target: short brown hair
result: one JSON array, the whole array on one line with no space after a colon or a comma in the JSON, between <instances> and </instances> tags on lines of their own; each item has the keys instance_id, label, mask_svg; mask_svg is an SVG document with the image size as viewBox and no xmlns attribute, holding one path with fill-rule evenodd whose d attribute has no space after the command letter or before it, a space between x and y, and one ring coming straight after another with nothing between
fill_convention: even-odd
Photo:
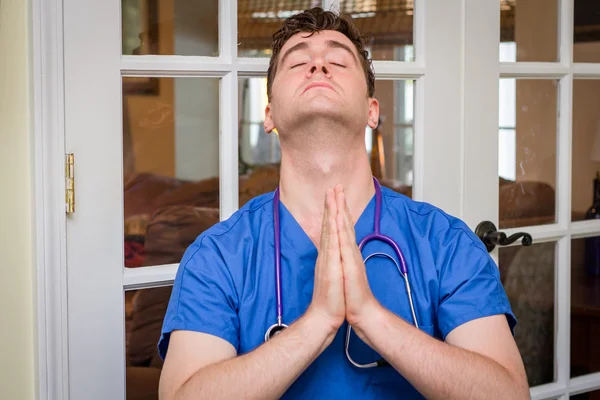
<instances>
[{"instance_id":1,"label":"short brown hair","mask_svg":"<svg viewBox=\"0 0 600 400\"><path fill-rule=\"evenodd\" d=\"M349 15L338 15L330 11L324 11L321 7L315 7L292 16L285 20L282 27L273 35L272 52L267 77L267 94L270 100L272 93L272 85L277 71L279 54L283 46L291 37L300 32L307 32L312 35L316 32L327 30L337 31L345 35L356 47L364 72L367 84L368 97L373 97L375 90L375 78L372 66L372 62L368 55L366 48L369 44L368 38L360 33Z\"/></svg>"}]
</instances>

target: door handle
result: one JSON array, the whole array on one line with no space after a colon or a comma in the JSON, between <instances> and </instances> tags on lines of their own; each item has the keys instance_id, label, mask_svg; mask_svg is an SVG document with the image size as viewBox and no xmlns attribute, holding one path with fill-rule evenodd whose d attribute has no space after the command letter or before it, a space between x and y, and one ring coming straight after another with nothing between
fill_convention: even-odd
<instances>
[{"instance_id":1,"label":"door handle","mask_svg":"<svg viewBox=\"0 0 600 400\"><path fill-rule=\"evenodd\" d=\"M525 232L519 232L507 237L506 233L499 232L494 224L490 221L483 221L475 228L475 233L485 245L489 253L497 246L503 246L511 244L520 238L522 238L521 242L523 246L530 246L533 242L531 235Z\"/></svg>"}]
</instances>

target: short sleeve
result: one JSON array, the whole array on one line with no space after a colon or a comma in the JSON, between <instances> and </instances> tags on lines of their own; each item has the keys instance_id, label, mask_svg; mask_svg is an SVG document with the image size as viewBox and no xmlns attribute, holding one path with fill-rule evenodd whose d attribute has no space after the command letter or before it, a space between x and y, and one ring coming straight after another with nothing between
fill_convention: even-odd
<instances>
[{"instance_id":1,"label":"short sleeve","mask_svg":"<svg viewBox=\"0 0 600 400\"><path fill-rule=\"evenodd\" d=\"M509 300L503 287L500 278L499 270L478 237L471 232L466 225L461 223L459 227L452 227L443 233L447 238L440 238L440 242L444 244L438 255L442 265L440 273L440 284L438 312L438 326L444 339L455 328L469 321L479 318L495 315L505 315L513 336L517 321L512 311Z\"/></svg>"},{"instance_id":2,"label":"short sleeve","mask_svg":"<svg viewBox=\"0 0 600 400\"><path fill-rule=\"evenodd\" d=\"M219 337L231 343L238 350L239 340L238 298L233 280L227 266L214 243L205 236L201 236L186 251L181 261L174 283L172 292L164 319L158 346L159 355L164 360L168 349L170 334L175 330L187 330L201 332Z\"/></svg>"}]
</instances>

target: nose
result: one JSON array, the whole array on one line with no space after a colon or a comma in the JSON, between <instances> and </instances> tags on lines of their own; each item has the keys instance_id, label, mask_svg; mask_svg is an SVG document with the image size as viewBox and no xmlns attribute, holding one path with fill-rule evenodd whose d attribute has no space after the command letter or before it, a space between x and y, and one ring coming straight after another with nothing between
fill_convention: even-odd
<instances>
[{"instance_id":1,"label":"nose","mask_svg":"<svg viewBox=\"0 0 600 400\"><path fill-rule=\"evenodd\" d=\"M307 77L309 78L311 77L320 71L322 73L328 78L332 75L330 70L325 64L322 58L317 58L317 60L316 58L307 72Z\"/></svg>"}]
</instances>

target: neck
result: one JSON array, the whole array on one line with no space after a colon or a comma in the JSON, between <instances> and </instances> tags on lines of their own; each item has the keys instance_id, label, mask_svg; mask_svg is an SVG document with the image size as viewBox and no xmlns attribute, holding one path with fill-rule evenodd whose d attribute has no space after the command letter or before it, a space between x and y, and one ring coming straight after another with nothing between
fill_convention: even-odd
<instances>
[{"instance_id":1,"label":"neck","mask_svg":"<svg viewBox=\"0 0 600 400\"><path fill-rule=\"evenodd\" d=\"M369 160L363 145L346 146L336 151L332 151L330 146L323 146L319 149L303 149L293 150L281 145L282 152L280 172L280 197L281 201L298 222L313 242L317 248L319 247L326 189L335 187L338 183L343 187L347 203L355 223L373 196L375 192ZM310 153L310 157L305 156Z\"/></svg>"}]
</instances>

